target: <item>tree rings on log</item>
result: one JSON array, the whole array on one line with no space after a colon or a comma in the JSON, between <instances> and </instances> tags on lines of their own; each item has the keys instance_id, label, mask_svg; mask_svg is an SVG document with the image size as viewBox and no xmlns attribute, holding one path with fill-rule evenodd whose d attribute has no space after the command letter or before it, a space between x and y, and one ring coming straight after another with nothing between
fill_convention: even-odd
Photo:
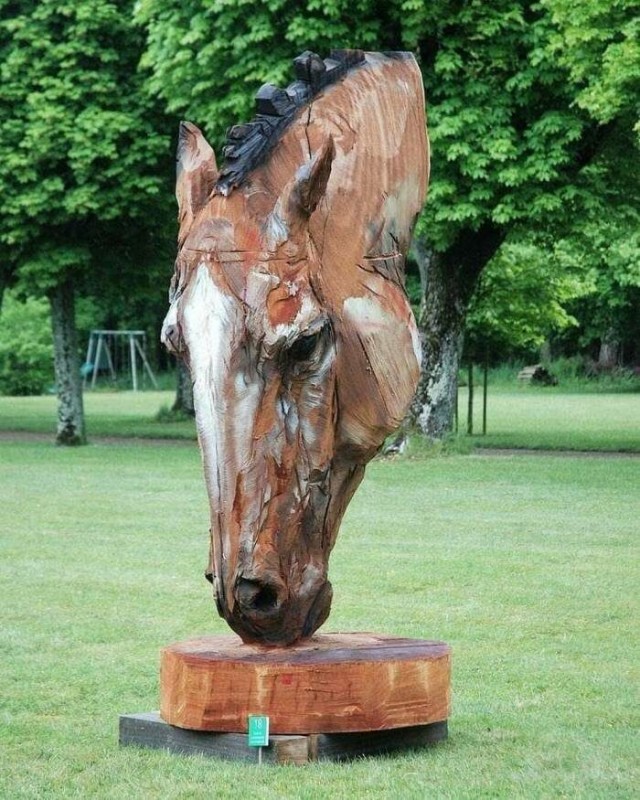
<instances>
[{"instance_id":1,"label":"tree rings on log","mask_svg":"<svg viewBox=\"0 0 640 800\"><path fill-rule=\"evenodd\" d=\"M382 730L428 724L448 720L450 708L450 649L445 643L362 633L318 635L303 643L287 648L269 648L244 644L235 636L205 637L171 645L162 650L160 677L162 718L172 725L191 730L246 733L248 714L268 715L270 722L270 732L274 734L340 733Z\"/></svg>"}]
</instances>

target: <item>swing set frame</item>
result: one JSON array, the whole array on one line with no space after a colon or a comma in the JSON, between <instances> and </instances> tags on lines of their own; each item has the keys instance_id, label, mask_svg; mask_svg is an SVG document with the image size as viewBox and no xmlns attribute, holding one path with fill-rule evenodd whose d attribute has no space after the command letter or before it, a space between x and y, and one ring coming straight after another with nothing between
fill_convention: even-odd
<instances>
[{"instance_id":1,"label":"swing set frame","mask_svg":"<svg viewBox=\"0 0 640 800\"><path fill-rule=\"evenodd\" d=\"M157 382L146 355L146 332L139 330L105 330L97 329L91 331L87 349L83 382L83 389L90 383L91 390L95 388L103 354L105 356L110 375L113 381L117 381L117 372L109 340L115 345L119 337L126 338L128 346L124 350L128 354L129 370L131 375L133 391L138 391L139 387L137 358L139 357L142 367L141 377L144 377L145 370L154 388L158 388Z\"/></svg>"}]
</instances>

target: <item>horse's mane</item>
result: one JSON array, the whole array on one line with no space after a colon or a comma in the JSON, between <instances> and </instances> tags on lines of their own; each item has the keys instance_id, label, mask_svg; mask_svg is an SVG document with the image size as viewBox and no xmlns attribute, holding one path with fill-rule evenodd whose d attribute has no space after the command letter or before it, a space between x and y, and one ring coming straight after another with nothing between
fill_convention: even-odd
<instances>
[{"instance_id":1,"label":"horse's mane","mask_svg":"<svg viewBox=\"0 0 640 800\"><path fill-rule=\"evenodd\" d=\"M227 130L227 145L222 149L225 160L215 186L215 192L227 195L245 179L247 175L261 163L281 138L283 133L301 109L310 103L322 89L335 83L354 68L362 66L365 62L365 53L361 50L331 50L329 58L323 59L311 51L306 51L292 61L297 80L284 89L268 84L262 86L256 96L256 116L251 122L234 126ZM390 53L386 55L399 56L404 54Z\"/></svg>"}]
</instances>

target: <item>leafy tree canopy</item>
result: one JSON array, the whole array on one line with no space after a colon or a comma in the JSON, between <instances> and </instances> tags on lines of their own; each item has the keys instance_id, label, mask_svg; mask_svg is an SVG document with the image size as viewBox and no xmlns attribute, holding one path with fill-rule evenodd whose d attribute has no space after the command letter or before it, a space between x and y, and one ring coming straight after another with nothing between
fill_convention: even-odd
<instances>
[{"instance_id":1,"label":"leafy tree canopy","mask_svg":"<svg viewBox=\"0 0 640 800\"><path fill-rule=\"evenodd\" d=\"M580 267L589 288L579 305L582 333L583 344L609 337L619 341L632 340L634 326L637 337L637 323L640 307L640 164L627 131L617 130L600 157L585 169L586 178L591 184L590 202L584 204L584 214L569 220L553 243L553 252L559 263L559 269Z\"/></svg>"},{"instance_id":2,"label":"leafy tree canopy","mask_svg":"<svg viewBox=\"0 0 640 800\"><path fill-rule=\"evenodd\" d=\"M551 14L554 26L549 41L549 49L568 72L577 89L576 103L598 121L607 123L621 116L633 115L636 132L640 135L637 98L640 94L640 17L635 0L591 0L579 3L568 3L564 0L541 0L541 6Z\"/></svg>"},{"instance_id":3,"label":"leafy tree canopy","mask_svg":"<svg viewBox=\"0 0 640 800\"><path fill-rule=\"evenodd\" d=\"M494 313L490 335L534 342L548 326L570 322L562 305L572 293L595 292L599 281L620 264L619 284L631 276L634 241L629 232L638 191L614 176L638 156L636 135L638 83L637 16L632 0L586 0L578 4L557 0L524 1L392 0L382 4L374 0L235 0L138 0L136 17L147 30L146 64L151 71L150 87L174 111L201 125L220 153L224 128L252 116L250 99L263 81L285 85L291 78L291 57L308 48L326 56L331 48L410 49L418 56L426 89L432 156L430 196L418 228L424 258L425 294L421 318L430 335L423 338L424 370L412 414L426 435L441 435L452 420L459 335L477 280L501 246L505 247L483 286L486 313L492 302L501 307L528 285L528 301L513 305L510 322L501 326ZM601 238L595 255L587 251ZM552 272L568 268L566 277ZM482 309L476 305L476 327Z\"/></svg>"},{"instance_id":4,"label":"leafy tree canopy","mask_svg":"<svg viewBox=\"0 0 640 800\"><path fill-rule=\"evenodd\" d=\"M471 302L466 324L465 351L475 359L493 358L495 354L540 346L550 334L577 324L577 320L566 310L568 302L587 294L591 288L582 271L571 265L570 269L559 270L556 258L531 241L506 242L483 272L478 288Z\"/></svg>"},{"instance_id":5,"label":"leafy tree canopy","mask_svg":"<svg viewBox=\"0 0 640 800\"><path fill-rule=\"evenodd\" d=\"M43 298L31 298L21 301L12 292L7 292L0 317L0 394L17 395L39 394L47 390L53 383L53 347L48 304Z\"/></svg>"},{"instance_id":6,"label":"leafy tree canopy","mask_svg":"<svg viewBox=\"0 0 640 800\"><path fill-rule=\"evenodd\" d=\"M287 84L291 57L307 47L326 55L332 47L354 46L369 49L411 48L419 55L427 91L434 172L422 229L439 251L451 246L463 230L477 231L487 225L504 228L523 220L545 221L579 208L581 197L572 184L600 145L605 133L601 124L625 114L633 103L626 80L616 85L619 91L605 114L586 98L614 81L605 70L592 80L593 68L604 52L622 57L617 46L622 26L631 35L634 23L630 4L598 0L589 13L585 12L592 34L579 65L572 60L576 31L561 0L533 4L519 0L463 3L441 0L427 4L413 0L392 0L382 6L374 0L331 0L327 2L278 0L202 3L198 0L139 0L136 17L147 27L148 43L145 62L152 70L151 86L167 103L169 109L198 121L219 144L226 125L251 117L251 96L263 81ZM614 6L618 7L616 28L605 15Z\"/></svg>"},{"instance_id":7,"label":"leafy tree canopy","mask_svg":"<svg viewBox=\"0 0 640 800\"><path fill-rule=\"evenodd\" d=\"M80 275L89 266L101 265L120 248L120 253L146 239L149 221L158 216L161 194L167 183L159 166L168 155L168 137L158 130L159 117L153 103L142 91L138 62L143 42L141 33L130 24L132 3L125 0L20 0L0 0L0 255L5 273L20 264L22 281L33 290L48 290L70 271Z\"/></svg>"},{"instance_id":8,"label":"leafy tree canopy","mask_svg":"<svg viewBox=\"0 0 640 800\"><path fill-rule=\"evenodd\" d=\"M482 274L480 284L471 304L467 325L471 348L479 351L508 345L513 348L537 346L549 336L579 322L569 309L578 313L583 343L601 339L605 334L622 341L633 317L640 307L640 204L638 194L640 183L640 160L621 156L635 151L631 128L620 128L612 134L598 156L581 171L573 186L580 203L580 214L564 215L541 229L521 226L515 230Z\"/></svg>"}]
</instances>

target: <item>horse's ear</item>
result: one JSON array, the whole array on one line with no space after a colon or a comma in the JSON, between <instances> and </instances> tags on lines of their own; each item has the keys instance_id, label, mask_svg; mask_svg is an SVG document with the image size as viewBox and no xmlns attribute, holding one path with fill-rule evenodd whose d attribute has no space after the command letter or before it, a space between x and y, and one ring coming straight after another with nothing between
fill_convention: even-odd
<instances>
[{"instance_id":1,"label":"horse's ear","mask_svg":"<svg viewBox=\"0 0 640 800\"><path fill-rule=\"evenodd\" d=\"M213 189L218 173L214 151L196 126L188 122L180 122L177 152L176 193L179 209L179 218L181 226L187 221L191 221L198 210L204 206Z\"/></svg>"},{"instance_id":2,"label":"horse's ear","mask_svg":"<svg viewBox=\"0 0 640 800\"><path fill-rule=\"evenodd\" d=\"M297 172L289 200L289 212L297 212L308 218L316 208L325 193L335 155L335 146L332 138L328 137L320 149L316 152L311 160L303 165Z\"/></svg>"}]
</instances>

